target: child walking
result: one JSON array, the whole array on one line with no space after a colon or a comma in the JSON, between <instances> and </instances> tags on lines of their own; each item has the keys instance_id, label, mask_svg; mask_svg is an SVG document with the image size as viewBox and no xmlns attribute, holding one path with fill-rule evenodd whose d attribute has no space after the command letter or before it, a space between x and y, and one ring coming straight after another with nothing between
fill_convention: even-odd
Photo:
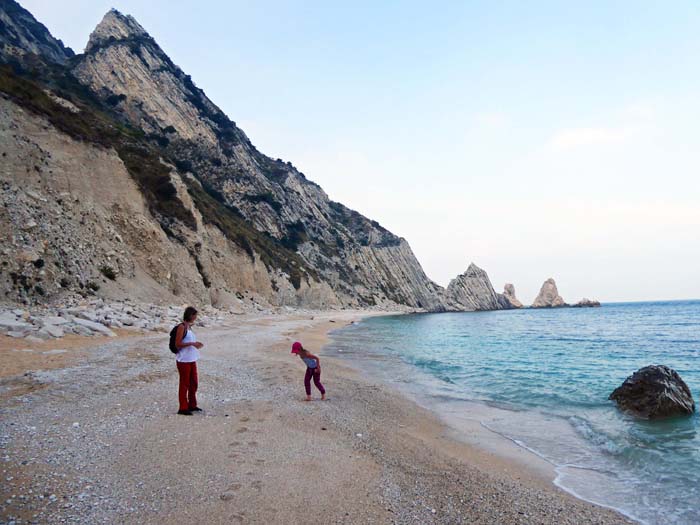
<instances>
[{"instance_id":1,"label":"child walking","mask_svg":"<svg viewBox=\"0 0 700 525\"><path fill-rule=\"evenodd\" d=\"M321 393L321 399L325 401L325 389L321 383L320 378L321 372L320 359L303 348L302 344L298 342L293 343L291 353L296 354L303 360L307 367L304 382L307 398L306 396L306 401L311 401L311 381L312 377L316 387Z\"/></svg>"}]
</instances>

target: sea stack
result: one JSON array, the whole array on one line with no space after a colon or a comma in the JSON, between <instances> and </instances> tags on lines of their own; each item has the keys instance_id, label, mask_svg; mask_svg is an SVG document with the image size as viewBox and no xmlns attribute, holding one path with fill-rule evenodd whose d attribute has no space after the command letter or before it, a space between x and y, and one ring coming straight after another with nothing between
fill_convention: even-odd
<instances>
[{"instance_id":1,"label":"sea stack","mask_svg":"<svg viewBox=\"0 0 700 525\"><path fill-rule=\"evenodd\" d=\"M556 283L553 278L548 278L543 284L538 295L535 299L532 305L533 308L542 308L561 307L568 306L561 296L559 295Z\"/></svg>"},{"instance_id":2,"label":"sea stack","mask_svg":"<svg viewBox=\"0 0 700 525\"><path fill-rule=\"evenodd\" d=\"M472 262L466 271L451 281L446 289L446 293L452 309L465 311L496 310L502 309L498 296L494 290L487 273Z\"/></svg>"},{"instance_id":3,"label":"sea stack","mask_svg":"<svg viewBox=\"0 0 700 525\"><path fill-rule=\"evenodd\" d=\"M511 309L522 308L523 304L517 298L515 294L514 285L510 283L505 283L503 294L499 294L499 298L503 304L505 309Z\"/></svg>"}]
</instances>

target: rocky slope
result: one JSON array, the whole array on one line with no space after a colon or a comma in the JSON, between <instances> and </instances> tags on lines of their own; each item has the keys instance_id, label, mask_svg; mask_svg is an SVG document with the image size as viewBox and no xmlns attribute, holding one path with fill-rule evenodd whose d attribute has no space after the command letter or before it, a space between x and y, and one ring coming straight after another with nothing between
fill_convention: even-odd
<instances>
[{"instance_id":1,"label":"rocky slope","mask_svg":"<svg viewBox=\"0 0 700 525\"><path fill-rule=\"evenodd\" d=\"M156 141L181 172L193 174L207 193L239 213L257 229L300 255L306 265L318 274L320 280L329 283L343 304L373 304L387 300L419 308L440 309L437 286L428 279L405 240L393 235L378 224L339 204L331 201L319 186L309 181L289 163L271 159L257 151L243 131L224 115L165 54L157 44L133 18L112 10L104 18L90 36L85 55L78 57L73 70L77 78L108 102L125 121L141 128Z\"/></svg>"},{"instance_id":2,"label":"rocky slope","mask_svg":"<svg viewBox=\"0 0 700 525\"><path fill-rule=\"evenodd\" d=\"M64 64L75 54L70 48L66 48L61 41L54 38L45 27L40 23L26 10L12 0L0 0L0 59L4 62L12 60L23 60L26 54L31 54L43 57L49 61Z\"/></svg>"},{"instance_id":3,"label":"rocky slope","mask_svg":"<svg viewBox=\"0 0 700 525\"><path fill-rule=\"evenodd\" d=\"M417 308L432 311L506 308L510 304L494 292L486 274L473 265L446 290L428 279L407 242L368 218L328 198L324 191L289 163L260 154L247 137L162 50L137 21L112 9L91 34L84 54L75 56L14 1L0 1L0 45L13 51L0 57L4 65L0 79L0 152L3 156L2 182L4 267L0 268L0 286L6 300L46 302L68 293L95 294L118 299L127 297L148 302L172 301L176 298L222 306L249 299L263 304L322 308L372 306Z\"/></svg>"},{"instance_id":4,"label":"rocky slope","mask_svg":"<svg viewBox=\"0 0 700 525\"><path fill-rule=\"evenodd\" d=\"M563 307L568 305L559 294L556 284L553 278L548 278L543 284L538 295L535 299L532 305L533 308Z\"/></svg>"}]
</instances>

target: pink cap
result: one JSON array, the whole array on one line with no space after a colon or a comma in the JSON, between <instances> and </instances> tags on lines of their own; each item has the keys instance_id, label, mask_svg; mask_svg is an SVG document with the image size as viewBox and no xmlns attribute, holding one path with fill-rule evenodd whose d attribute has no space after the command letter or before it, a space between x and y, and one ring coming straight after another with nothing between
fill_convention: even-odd
<instances>
[{"instance_id":1,"label":"pink cap","mask_svg":"<svg viewBox=\"0 0 700 525\"><path fill-rule=\"evenodd\" d=\"M292 348L291 353L296 354L298 354L302 349L303 348L301 343L299 342L294 342L292 346Z\"/></svg>"}]
</instances>

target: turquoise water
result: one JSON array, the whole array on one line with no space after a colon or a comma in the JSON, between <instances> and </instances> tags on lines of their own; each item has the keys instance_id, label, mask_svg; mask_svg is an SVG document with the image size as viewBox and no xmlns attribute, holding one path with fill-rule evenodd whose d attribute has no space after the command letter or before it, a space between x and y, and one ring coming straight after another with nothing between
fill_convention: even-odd
<instances>
[{"instance_id":1,"label":"turquoise water","mask_svg":"<svg viewBox=\"0 0 700 525\"><path fill-rule=\"evenodd\" d=\"M370 318L335 332L326 352L351 360L366 370L413 392L415 396L444 409L468 410L468 403L476 402L492 409L479 419L488 428L530 449L556 466L558 485L585 499L613 507L644 523L700 523L700 420L699 416L654 422L642 421L620 413L606 397L634 371L647 364L665 364L677 370L689 386L697 403L700 398L700 301L607 304L593 309L522 310L490 312L406 315Z\"/></svg>"}]
</instances>

